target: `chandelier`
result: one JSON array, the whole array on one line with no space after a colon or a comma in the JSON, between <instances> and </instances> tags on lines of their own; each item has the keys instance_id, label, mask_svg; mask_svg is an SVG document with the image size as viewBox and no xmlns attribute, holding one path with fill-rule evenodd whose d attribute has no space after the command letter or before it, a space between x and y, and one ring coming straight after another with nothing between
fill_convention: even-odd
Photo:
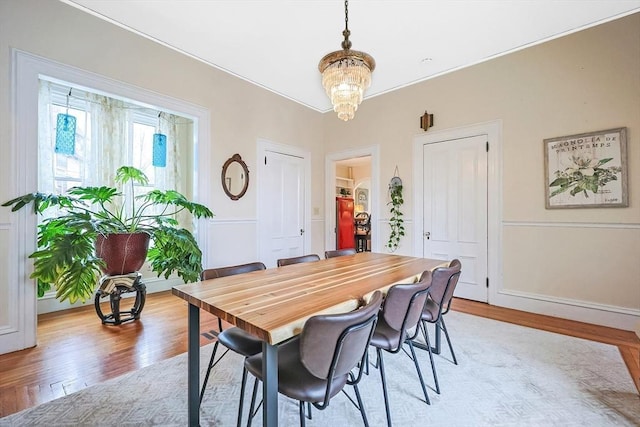
<instances>
[{"instance_id":1,"label":"chandelier","mask_svg":"<svg viewBox=\"0 0 640 427\"><path fill-rule=\"evenodd\" d=\"M375 61L368 53L351 50L350 32L348 28L348 0L345 3L345 29L343 33L344 39L341 45L343 49L329 53L322 58L318 66L319 70L322 75L322 84L331 101L334 111L338 113L338 117L345 121L353 119L358 106L362 102L365 89L369 88L371 81L371 74L375 68Z\"/></svg>"}]
</instances>

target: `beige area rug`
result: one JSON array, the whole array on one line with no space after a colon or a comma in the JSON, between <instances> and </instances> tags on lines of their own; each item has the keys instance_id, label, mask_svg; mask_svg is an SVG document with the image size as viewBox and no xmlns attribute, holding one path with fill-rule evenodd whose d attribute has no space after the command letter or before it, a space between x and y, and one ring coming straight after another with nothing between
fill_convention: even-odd
<instances>
[{"instance_id":1,"label":"beige area rug","mask_svg":"<svg viewBox=\"0 0 640 427\"><path fill-rule=\"evenodd\" d=\"M446 318L459 362L458 367L450 362L447 348L436 360L442 391L441 396L429 389L432 403L429 407L421 399L422 394L412 362L404 353L385 356L393 424L400 426L640 426L640 399L616 347L463 314L452 311ZM183 426L187 425L186 380L186 354L157 364L7 417L0 419L0 426ZM235 426L241 375L242 359L230 353L215 369L201 412L201 425L206 426ZM343 395L338 395L324 411L313 410L313 420L307 420L307 426L339 427L363 425L359 413ZM379 372L373 368L361 383L361 390L371 426L386 426ZM297 404L280 395L279 404L280 426L298 426ZM427 352L417 350L427 383L433 385ZM212 349L211 345L202 349L203 369ZM253 425L262 425L258 416Z\"/></svg>"}]
</instances>

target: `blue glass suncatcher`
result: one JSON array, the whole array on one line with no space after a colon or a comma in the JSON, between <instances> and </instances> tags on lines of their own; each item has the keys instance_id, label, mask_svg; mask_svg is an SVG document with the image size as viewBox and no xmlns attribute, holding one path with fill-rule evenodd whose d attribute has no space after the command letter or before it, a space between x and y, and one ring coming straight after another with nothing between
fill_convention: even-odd
<instances>
[{"instance_id":1,"label":"blue glass suncatcher","mask_svg":"<svg viewBox=\"0 0 640 427\"><path fill-rule=\"evenodd\" d=\"M152 165L156 167L166 167L166 154L167 150L166 141L167 138L166 135L157 133L153 135Z\"/></svg>"},{"instance_id":2,"label":"blue glass suncatcher","mask_svg":"<svg viewBox=\"0 0 640 427\"><path fill-rule=\"evenodd\" d=\"M76 117L66 114L59 113L57 116L55 152L59 154L71 155L75 155Z\"/></svg>"}]
</instances>

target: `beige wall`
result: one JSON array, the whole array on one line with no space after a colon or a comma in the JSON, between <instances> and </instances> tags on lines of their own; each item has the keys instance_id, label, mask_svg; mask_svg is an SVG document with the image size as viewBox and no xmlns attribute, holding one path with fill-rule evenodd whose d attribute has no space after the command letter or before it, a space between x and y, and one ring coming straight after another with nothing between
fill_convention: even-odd
<instances>
[{"instance_id":1,"label":"beige wall","mask_svg":"<svg viewBox=\"0 0 640 427\"><path fill-rule=\"evenodd\" d=\"M409 232L402 244L405 254L413 248L411 231L413 211L412 154L414 136L423 133L419 128L419 117L427 110L435 115L435 125L430 132L502 119L503 145L503 205L502 210L503 260L502 290L540 299L638 315L640 308L640 190L640 103L640 13L583 31L459 71L366 100L357 112L355 120L345 123L335 119L334 114L324 114L325 143L328 152L379 144L381 163L381 201L387 200L386 186L397 165L405 186L405 213ZM544 210L543 139L624 126L628 127L629 208ZM383 222L381 230L389 229ZM386 208L383 217L389 218Z\"/></svg>"}]
</instances>

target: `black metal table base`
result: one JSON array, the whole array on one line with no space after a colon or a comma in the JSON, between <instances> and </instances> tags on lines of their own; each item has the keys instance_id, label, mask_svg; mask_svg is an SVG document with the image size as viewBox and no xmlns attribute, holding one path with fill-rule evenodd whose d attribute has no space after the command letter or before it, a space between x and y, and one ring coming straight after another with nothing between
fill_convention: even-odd
<instances>
[{"instance_id":1,"label":"black metal table base","mask_svg":"<svg viewBox=\"0 0 640 427\"><path fill-rule=\"evenodd\" d=\"M103 324L112 325L118 325L129 321L138 320L143 309L146 299L146 285L138 278L134 283L132 287L118 284L111 292L107 293L100 289L96 291L94 303L96 312ZM120 306L122 295L135 292L135 301L130 310L121 311ZM109 297L111 313L103 313L100 302Z\"/></svg>"}]
</instances>

